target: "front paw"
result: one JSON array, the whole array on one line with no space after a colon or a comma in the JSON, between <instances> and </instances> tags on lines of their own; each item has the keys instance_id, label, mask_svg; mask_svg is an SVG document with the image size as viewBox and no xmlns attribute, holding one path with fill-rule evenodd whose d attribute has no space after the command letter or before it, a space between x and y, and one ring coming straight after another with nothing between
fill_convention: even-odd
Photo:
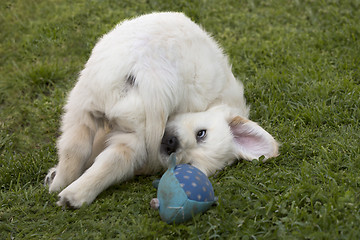
<instances>
[{"instance_id":1,"label":"front paw","mask_svg":"<svg viewBox=\"0 0 360 240\"><path fill-rule=\"evenodd\" d=\"M49 187L49 191L50 193L54 192L58 192L63 189L68 185L60 171L55 167L54 167L50 169L49 170L44 180L44 186L48 186Z\"/></svg>"},{"instance_id":2,"label":"front paw","mask_svg":"<svg viewBox=\"0 0 360 240\"><path fill-rule=\"evenodd\" d=\"M57 203L57 205L62 207L64 209L77 209L81 207L83 204L87 205L91 203L91 199L89 199L88 193L82 189L80 189L74 188L74 185L71 185L66 188L58 195L59 199Z\"/></svg>"},{"instance_id":3,"label":"front paw","mask_svg":"<svg viewBox=\"0 0 360 240\"><path fill-rule=\"evenodd\" d=\"M65 189L58 195L59 197L59 201L58 199L57 205L60 206L64 209L76 209L81 207L85 202L78 199L77 200L76 194L71 193L66 191L66 189Z\"/></svg>"},{"instance_id":4,"label":"front paw","mask_svg":"<svg viewBox=\"0 0 360 240\"><path fill-rule=\"evenodd\" d=\"M57 201L57 205L61 207L65 210L66 209L76 209L80 208L82 204L78 204L76 201L72 200L71 201L68 197L62 196L59 195L59 200Z\"/></svg>"},{"instance_id":5,"label":"front paw","mask_svg":"<svg viewBox=\"0 0 360 240\"><path fill-rule=\"evenodd\" d=\"M59 200L57 201L57 205L62 207L64 210L67 209L76 209L76 207L74 207L70 201L65 197L63 197L59 196Z\"/></svg>"},{"instance_id":6,"label":"front paw","mask_svg":"<svg viewBox=\"0 0 360 240\"><path fill-rule=\"evenodd\" d=\"M44 186L48 186L50 187L56 175L56 167L54 167L50 169L49 170L45 178L44 182Z\"/></svg>"}]
</instances>

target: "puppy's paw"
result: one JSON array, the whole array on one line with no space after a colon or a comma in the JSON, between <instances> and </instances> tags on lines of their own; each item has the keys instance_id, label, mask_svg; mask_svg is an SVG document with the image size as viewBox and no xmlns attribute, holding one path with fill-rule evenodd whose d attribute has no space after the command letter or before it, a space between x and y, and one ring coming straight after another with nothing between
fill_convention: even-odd
<instances>
[{"instance_id":1,"label":"puppy's paw","mask_svg":"<svg viewBox=\"0 0 360 240\"><path fill-rule=\"evenodd\" d=\"M44 181L44 186L48 186L50 187L56 175L56 167L52 167L54 168L49 169L48 173L45 178Z\"/></svg>"},{"instance_id":2,"label":"puppy's paw","mask_svg":"<svg viewBox=\"0 0 360 240\"><path fill-rule=\"evenodd\" d=\"M64 210L67 209L75 209L80 208L73 205L72 204L70 200L66 197L63 197L59 196L59 201L58 199L57 205L62 207Z\"/></svg>"},{"instance_id":3,"label":"puppy's paw","mask_svg":"<svg viewBox=\"0 0 360 240\"><path fill-rule=\"evenodd\" d=\"M81 207L81 206L85 204L88 205L89 203L81 190L77 191L73 191L73 189L69 189L70 186L66 188L58 195L59 199L57 203L57 205L62 207L64 209L77 209Z\"/></svg>"},{"instance_id":4,"label":"puppy's paw","mask_svg":"<svg viewBox=\"0 0 360 240\"><path fill-rule=\"evenodd\" d=\"M47 186L45 185L49 186L49 191L50 193L54 192L58 192L66 187L69 183L66 182L63 176L59 170L55 167L53 168L51 168L45 178L44 185Z\"/></svg>"}]
</instances>

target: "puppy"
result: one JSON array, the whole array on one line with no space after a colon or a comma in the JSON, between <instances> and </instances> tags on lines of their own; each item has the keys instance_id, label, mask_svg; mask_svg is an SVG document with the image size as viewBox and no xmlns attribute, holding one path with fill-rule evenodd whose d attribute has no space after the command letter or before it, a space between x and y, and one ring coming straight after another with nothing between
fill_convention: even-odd
<instances>
[{"instance_id":1,"label":"puppy","mask_svg":"<svg viewBox=\"0 0 360 240\"><path fill-rule=\"evenodd\" d=\"M166 12L145 15L121 23L101 38L92 51L91 55L68 98L64 111L61 128L62 133L57 144L59 159L58 165L48 171L45 181L51 193L60 191L58 205L66 207L78 208L85 204L90 204L98 194L113 184L126 180L137 174L153 174L167 168L169 155L176 151L179 163L190 163L209 175L240 158L250 160L263 156L267 159L278 155L278 145L271 135L255 123L248 119L249 109L246 105L243 93L243 86L233 75L227 58L213 39L202 29L181 13Z\"/></svg>"}]
</instances>

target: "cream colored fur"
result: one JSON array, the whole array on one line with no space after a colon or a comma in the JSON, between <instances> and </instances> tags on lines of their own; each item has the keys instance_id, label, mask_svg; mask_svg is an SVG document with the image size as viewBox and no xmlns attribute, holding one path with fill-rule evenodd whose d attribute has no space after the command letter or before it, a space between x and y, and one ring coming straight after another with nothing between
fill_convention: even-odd
<instances>
[{"instance_id":1,"label":"cream colored fur","mask_svg":"<svg viewBox=\"0 0 360 240\"><path fill-rule=\"evenodd\" d=\"M102 37L94 48L88 61L81 72L77 83L69 95L62 120L61 135L58 141L59 164L50 170L45 180L50 192L60 191L58 205L77 208L84 204L90 204L99 193L111 185L128 179L137 174L152 174L166 169L168 155L160 152L160 144L166 128L175 133L180 143L177 153L179 162L190 163L199 168L207 174L211 174L238 158L251 160L263 155L267 158L277 156L277 143L266 131L248 119L248 111L243 94L243 86L233 75L226 56L211 37L197 25L181 13L153 13L120 23L110 32ZM206 129L206 137L200 142L196 142L196 133L201 129Z\"/></svg>"}]
</instances>

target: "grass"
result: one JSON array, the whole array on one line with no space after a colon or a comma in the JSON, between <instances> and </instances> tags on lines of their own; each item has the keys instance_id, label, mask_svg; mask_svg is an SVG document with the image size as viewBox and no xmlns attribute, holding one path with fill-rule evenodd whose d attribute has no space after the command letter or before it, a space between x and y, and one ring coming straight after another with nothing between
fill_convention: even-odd
<instances>
[{"instance_id":1,"label":"grass","mask_svg":"<svg viewBox=\"0 0 360 240\"><path fill-rule=\"evenodd\" d=\"M3 0L1 4L0 23L1 35L0 58L0 239L107 239L111 238L152 239L360 239L360 54L360 0L285 1L228 0L174 1L159 0L123 1L63 1L57 0L15 1ZM247 100L252 107L251 119L258 122L282 143L280 156L266 163L241 161L210 178L219 199L218 206L182 225L167 225L161 221L157 212L149 209L148 203L156 194L150 183L161 176L139 177L127 183L112 187L100 195L93 204L75 211L64 211L55 205L57 194L49 194L42 184L47 171L57 160L55 145L59 132L59 121L67 92L72 88L97 39L122 19L149 12L165 10L182 11L213 34L229 55L235 75L244 82Z\"/></svg>"}]
</instances>

